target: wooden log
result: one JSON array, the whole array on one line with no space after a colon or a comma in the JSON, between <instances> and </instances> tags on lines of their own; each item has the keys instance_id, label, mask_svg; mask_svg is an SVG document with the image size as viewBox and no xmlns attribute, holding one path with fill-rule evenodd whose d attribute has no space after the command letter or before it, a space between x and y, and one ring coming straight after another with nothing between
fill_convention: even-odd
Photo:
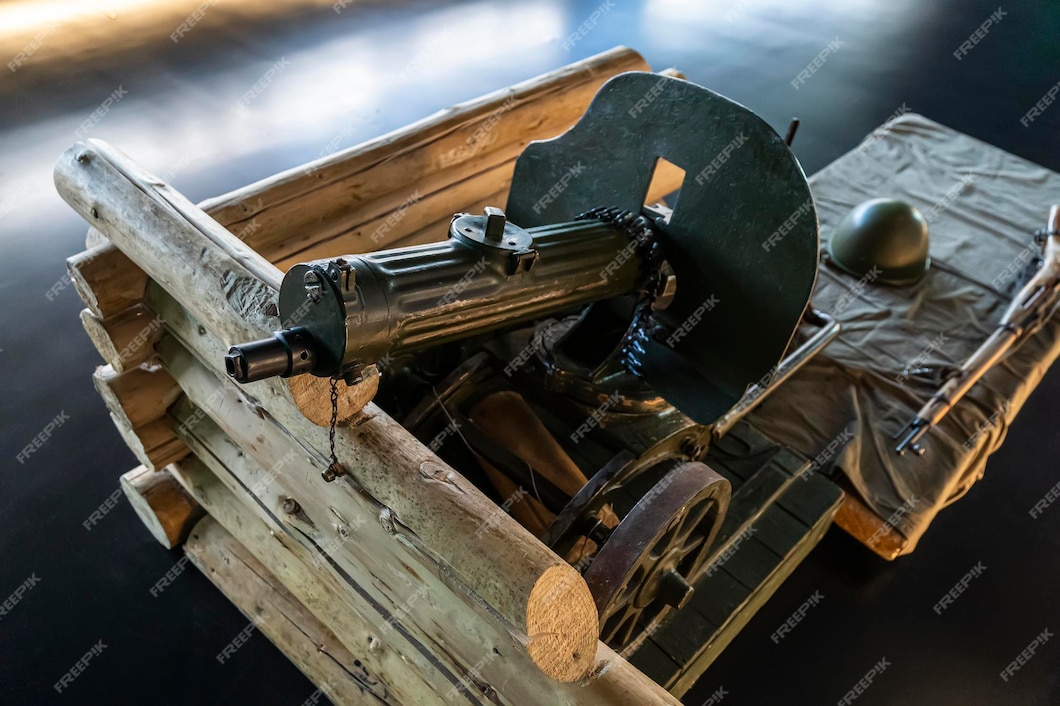
<instances>
[{"instance_id":1,"label":"wooden log","mask_svg":"<svg viewBox=\"0 0 1060 706\"><path fill-rule=\"evenodd\" d=\"M130 429L139 428L162 417L168 408L181 394L177 384L167 372L159 367L137 367L120 374L110 366L99 366L92 377L97 391L103 399L109 411Z\"/></svg>"},{"instance_id":2,"label":"wooden log","mask_svg":"<svg viewBox=\"0 0 1060 706\"><path fill-rule=\"evenodd\" d=\"M147 275L126 256L110 244L102 244L71 257L67 261L68 275L77 292L90 311L102 320L119 313L140 302L147 282Z\"/></svg>"},{"instance_id":3,"label":"wooden log","mask_svg":"<svg viewBox=\"0 0 1060 706\"><path fill-rule=\"evenodd\" d=\"M96 348L106 363L119 373L136 367L150 359L153 354L153 346L159 335L161 327L160 321L149 314L142 305L138 304L103 320L89 309L83 309L80 316L83 327Z\"/></svg>"},{"instance_id":4,"label":"wooden log","mask_svg":"<svg viewBox=\"0 0 1060 706\"><path fill-rule=\"evenodd\" d=\"M154 471L142 465L120 476L120 486L138 516L157 541L169 550L184 543L194 525L202 518L203 510L166 469Z\"/></svg>"},{"instance_id":5,"label":"wooden log","mask_svg":"<svg viewBox=\"0 0 1060 706\"><path fill-rule=\"evenodd\" d=\"M359 220L340 235L321 240L311 246L297 250L286 249L277 251L277 255L285 257L284 263L297 263L338 254L359 253L390 247L389 243L405 234L438 223L444 223L434 240L444 240L448 233L448 224L454 213L466 209L483 195L508 190L514 168L514 160L498 167L474 174L432 193L419 196L416 202L404 208L400 207L367 221Z\"/></svg>"},{"instance_id":6,"label":"wooden log","mask_svg":"<svg viewBox=\"0 0 1060 706\"><path fill-rule=\"evenodd\" d=\"M451 214L419 230L405 234L400 239L393 242L390 247L405 247L444 240L448 237ZM457 205L454 212L464 211L474 213L481 213L486 206L502 204L506 202L509 183L505 183L503 191L498 191L468 203Z\"/></svg>"},{"instance_id":7,"label":"wooden log","mask_svg":"<svg viewBox=\"0 0 1060 706\"><path fill-rule=\"evenodd\" d=\"M150 470L157 471L174 462L179 460L188 454L188 448L175 434L169 420L165 418L154 420L136 428L129 426L127 419L111 413L112 421L122 437L139 462Z\"/></svg>"},{"instance_id":8,"label":"wooden log","mask_svg":"<svg viewBox=\"0 0 1060 706\"><path fill-rule=\"evenodd\" d=\"M181 484L233 538L267 569L293 597L334 634L346 649L357 654L365 670L374 675L393 700L408 704L429 703L433 694L442 693L451 686L433 663L412 647L403 632L384 629L386 620L378 620L378 610L355 592L344 591L340 581L323 569L327 561L322 554L307 549L289 534L278 520L265 521L247 505L218 476L235 483L234 475L211 458L218 471L217 475L194 455L168 469ZM468 702L461 698L445 700L451 703ZM238 589L233 592L242 597L244 590ZM232 598L238 604L243 598Z\"/></svg>"},{"instance_id":9,"label":"wooden log","mask_svg":"<svg viewBox=\"0 0 1060 706\"><path fill-rule=\"evenodd\" d=\"M369 218L382 216L387 210L385 203L400 203L408 198L412 181L425 185L422 194L430 193L430 184L446 185L491 168L515 157L530 140L556 136L578 119L603 81L626 70L651 70L641 56L626 48L617 48L569 66L445 110L389 134L206 202L202 205L222 223L235 230L242 223L256 222L257 229L247 240L254 248L284 257L352 229L356 224L345 219L364 210L364 204L380 204L367 210ZM305 188L308 175L319 184L313 191Z\"/></svg>"},{"instance_id":10,"label":"wooden log","mask_svg":"<svg viewBox=\"0 0 1060 706\"><path fill-rule=\"evenodd\" d=\"M445 240L452 215L457 212L480 212L486 205L501 206L506 204L517 157L531 140L555 136L569 128L581 115L593 95L586 95L578 113L569 115L569 122L555 125L555 133L545 134L541 121L512 130L513 142L498 149L492 162L481 164L475 161L460 164L458 169L445 169L434 174L428 169L424 176L417 175L414 188L405 187L374 202L359 202L357 210L349 215L343 226L312 236L314 243L296 250L288 244L260 243L270 259L283 271L301 262L392 247L399 247ZM680 188L685 175L677 166L660 161L649 186L647 202L655 202ZM320 223L287 226L299 243L307 243L306 233ZM384 162L370 172L392 168L394 163ZM668 70L659 74L683 78L677 71ZM351 201L349 196L334 203L346 206ZM504 116L505 123L517 116Z\"/></svg>"},{"instance_id":11,"label":"wooden log","mask_svg":"<svg viewBox=\"0 0 1060 706\"><path fill-rule=\"evenodd\" d=\"M523 663L510 645L510 635L476 621L466 622L466 614L451 598L451 576L444 566L423 565L420 558L400 551L406 542L385 540L391 530L383 526L382 513L374 510L367 519L339 493L324 491L303 479L316 479L315 474L305 475L303 458L282 448L283 438L262 431L262 423L247 409L245 419L233 420L232 427L253 436L266 446L267 467L248 453L209 416L200 416L193 406L182 402L172 411L197 454L178 465L182 469L205 464L214 472L199 473L190 490L222 524L232 523L242 531L256 524L245 516L250 512L267 526L266 551L273 556L278 545L306 558L307 571L293 571L290 560L281 562L287 577L284 582L296 595L322 583L334 590L309 609L330 611L322 620L334 628L335 620L348 621L351 610L375 626L372 634L383 638L383 646L401 650L411 662L422 656L414 648L417 644L437 650L435 660L427 667L417 665L418 672L430 678L443 678L442 687L434 684L434 697L413 702L459 701L481 693L483 701L517 704L677 704L676 700L599 642L596 667L588 682L566 685L546 679ZM413 592L400 599L396 594L411 575ZM363 635L348 641L345 630L334 631L345 644L362 644ZM445 671L460 683L460 690L445 682ZM405 528L395 521L392 527L399 537ZM174 473L185 484L188 473ZM270 569L274 560L261 558ZM356 561L348 563L347 556L356 555Z\"/></svg>"},{"instance_id":12,"label":"wooden log","mask_svg":"<svg viewBox=\"0 0 1060 706\"><path fill-rule=\"evenodd\" d=\"M289 255L284 255L285 250L276 251L274 255L278 266L283 270L302 262L348 254L362 253L386 247L399 247L443 240L448 236L448 226L455 212L480 212L486 205L503 206L507 200L515 165L515 159L451 185L427 196L420 196L417 188L415 204L406 206L398 205L392 210L364 223L352 226L344 232ZM683 171L669 163L660 163L650 184L647 199L648 203L662 200L665 196L680 188L684 175Z\"/></svg>"},{"instance_id":13,"label":"wooden log","mask_svg":"<svg viewBox=\"0 0 1060 706\"><path fill-rule=\"evenodd\" d=\"M184 301L194 301L202 324L228 345L263 337L279 327L275 299L282 276L278 270L170 187L144 171L111 146L95 141L75 145L63 155L56 167L55 180L59 192L79 213L108 237L133 262L135 271L145 273L167 290L181 292ZM290 385L283 381L286 397L316 424L328 424L331 410L328 396L318 394L323 383ZM339 381L340 409L352 417L374 393L374 389L349 386ZM137 303L142 300L146 280L139 288ZM143 237L155 227L161 228L153 237ZM108 261L123 259L108 254ZM379 384L370 378L367 385Z\"/></svg>"},{"instance_id":14,"label":"wooden log","mask_svg":"<svg viewBox=\"0 0 1060 706\"><path fill-rule=\"evenodd\" d=\"M151 470L157 470L181 458L188 453L187 446L178 439L164 415L167 409L180 395L180 388L170 375L158 366L137 367L119 374L110 365L98 367L93 376L94 386L104 401L114 425L139 462Z\"/></svg>"},{"instance_id":15,"label":"wooden log","mask_svg":"<svg viewBox=\"0 0 1060 706\"><path fill-rule=\"evenodd\" d=\"M215 519L206 516L196 525L185 545L185 553L193 564L238 607L241 612L309 678L328 699L337 704L385 704L396 706L400 703L375 674L366 668L363 657L369 646L364 644L359 658L349 651L327 627L314 616L244 547Z\"/></svg>"},{"instance_id":16,"label":"wooden log","mask_svg":"<svg viewBox=\"0 0 1060 706\"><path fill-rule=\"evenodd\" d=\"M587 585L572 567L547 549L455 471L446 467L408 432L372 404L357 427L337 430L336 453L355 481L384 506L392 510L428 550L449 560L466 590L486 601L499 614L531 638L525 647L537 665L548 675L567 680L581 679L591 667L599 625ZM202 360L217 371L223 359L216 349L233 341L260 338L275 327L271 286L247 269L243 244L180 196L106 145L91 141L75 145L60 158L55 171L56 186L65 200L106 235L200 321L180 338L202 354ZM309 421L288 396L276 394L275 379L247 385L243 391L256 397L270 416L323 458L328 447L327 431ZM505 573L497 573L497 557L509 557ZM446 482L440 482L424 468L437 469ZM273 269L272 264L257 262L255 270ZM176 325L163 316L168 328Z\"/></svg>"}]
</instances>

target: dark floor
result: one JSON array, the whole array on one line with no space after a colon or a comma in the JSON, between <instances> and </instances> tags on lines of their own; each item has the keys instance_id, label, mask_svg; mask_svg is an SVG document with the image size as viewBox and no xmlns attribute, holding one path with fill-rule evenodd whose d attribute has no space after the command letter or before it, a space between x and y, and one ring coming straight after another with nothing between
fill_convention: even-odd
<instances>
[{"instance_id":1,"label":"dark floor","mask_svg":"<svg viewBox=\"0 0 1060 706\"><path fill-rule=\"evenodd\" d=\"M5 380L0 406L0 518L0 704L79 703L302 703L315 689L259 634L222 666L214 657L247 622L195 569L186 571L155 599L148 590L180 557L161 550L122 501L89 531L82 525L117 489L117 475L135 465L92 389L89 374L99 358L78 324L79 299L69 286L51 300L45 294L64 276L63 258L82 249L85 224L54 195L50 166L105 97L120 87L127 93L88 133L111 141L194 199L215 195L316 157L333 138L348 146L460 101L622 43L638 49L657 68L676 65L692 80L748 105L780 130L794 114L804 121L795 148L809 174L826 165L902 106L1054 169L1060 169L1060 106L1024 128L1019 119L1060 80L1060 5L1044 1L1013 4L961 61L952 54L998 7L980 0L830 0L809 6L772 0L709 3L691 0L618 0L569 52L562 45L601 2L351 4L338 14L327 4L299 8L289 0L254 18L240 1L209 5L203 20L177 45L167 37L179 18L153 34L132 23L139 3L122 1L110 20L102 10L43 37L35 61L0 77L0 301L0 364ZM856 700L858 704L1060 704L1060 640L1049 640L1007 683L998 675L1043 630L1060 630L1060 503L1033 520L1027 511L1059 480L1060 371L1054 371L1030 401L982 483L939 518L914 555L887 565L836 530L832 532L705 676L686 702L699 705L716 693L724 704L834 704L883 658L890 664ZM0 2L0 59L14 59L56 7L108 4ZM978 561L988 568L941 617L931 607ZM778 646L768 636L817 590L825 597ZM99 640L107 646L61 695L51 687ZM58 414L70 418L23 464L14 456ZM798 91L790 81L837 37L843 44ZM235 102L279 60L284 70L247 108ZM16 601L2 602L28 582L35 584ZM1060 194L1042 194L1042 206L1059 201Z\"/></svg>"}]
</instances>

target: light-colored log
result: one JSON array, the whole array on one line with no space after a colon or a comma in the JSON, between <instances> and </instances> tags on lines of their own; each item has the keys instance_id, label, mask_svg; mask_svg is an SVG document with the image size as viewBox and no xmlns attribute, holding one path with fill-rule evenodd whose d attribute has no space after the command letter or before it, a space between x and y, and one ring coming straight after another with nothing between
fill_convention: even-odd
<instances>
[{"instance_id":1,"label":"light-colored log","mask_svg":"<svg viewBox=\"0 0 1060 706\"><path fill-rule=\"evenodd\" d=\"M483 635L481 623L462 623L460 607L452 605L452 594L436 573L402 551L381 526L377 509L364 514L347 503L318 502L319 493L288 487L287 478L317 471L298 454L294 445L266 434L262 438L276 460L265 466L248 454L210 417L199 418L195 405L183 402L174 409L174 419L188 431L185 437L196 453L180 464L176 475L220 522L236 534L263 523L274 543L300 558L300 563L283 557L282 580L296 596L305 591L319 599L305 604L321 616L348 648L373 642L391 654L395 653L417 671L426 693L443 696L440 701L462 703L467 693L460 679L479 658L461 658L461 649L473 640L478 651L488 653L496 646L509 653L508 641L496 642L497 635ZM277 550L247 544L268 567L276 560ZM437 615L446 615L446 636L438 636ZM418 694L411 702L432 702L424 694ZM199 466L210 468L205 476Z\"/></svg>"},{"instance_id":2,"label":"light-colored log","mask_svg":"<svg viewBox=\"0 0 1060 706\"><path fill-rule=\"evenodd\" d=\"M360 494L351 499L314 483L316 474L307 475L300 449L257 419L249 409L231 423L236 432L254 436L270 465L265 466L248 453L210 417L201 417L192 405L182 402L172 409L196 455L178 465L182 470L207 464L213 473L187 484L188 473L174 473L223 525L234 524L242 531L256 523L244 518L251 513L270 528L266 551L273 557L277 545L305 557L306 572L293 571L290 560L283 561L284 582L296 595L322 583L333 592L307 608L330 611L322 620L328 625L347 624L350 610L370 622L383 647L397 649L414 661L420 654L415 645L436 651L430 669L417 664L417 670L429 678L442 678L444 687L434 686L435 699L460 701L473 694L487 694L481 701L517 704L618 704L677 704L676 700L599 642L596 667L589 681L566 685L548 679L528 665L511 646L511 636L477 620L468 621L468 613L453 601L451 573L441 564L435 565L401 549L417 540L390 514L370 503L367 517L358 509ZM348 640L346 631L335 628L335 634L347 644L362 644L363 636ZM214 507L226 496L235 500L220 511ZM274 559L259 557L271 569ZM241 504L242 514L229 506ZM460 688L443 680L456 680ZM308 592L319 596L319 588Z\"/></svg>"},{"instance_id":3,"label":"light-colored log","mask_svg":"<svg viewBox=\"0 0 1060 706\"><path fill-rule=\"evenodd\" d=\"M68 275L77 292L90 311L102 320L121 312L141 301L148 276L128 258L110 244L102 244L71 257L67 261Z\"/></svg>"},{"instance_id":4,"label":"light-colored log","mask_svg":"<svg viewBox=\"0 0 1060 706\"><path fill-rule=\"evenodd\" d=\"M404 247L445 240L448 236L452 215L452 213L419 230L405 234L398 240L391 243L389 247ZM486 206L506 204L509 182L504 184L504 190L496 192L476 200L455 205L454 212L464 211L472 213L481 213Z\"/></svg>"},{"instance_id":5,"label":"light-colored log","mask_svg":"<svg viewBox=\"0 0 1060 706\"><path fill-rule=\"evenodd\" d=\"M300 239L300 250L286 243L277 248L274 243L261 243L271 260L283 271L301 262L394 247L400 247L444 240L453 214L461 211L480 212L486 205L503 206L507 201L517 157L531 140L554 136L563 132L580 117L592 96L587 94L579 111L568 116L562 108L556 112L570 118L565 124L555 124L555 133L543 131L540 121L520 127L516 123L510 136L514 141L497 149L494 162L481 165L477 162L460 163L459 168L418 175L414 183L375 203L362 203L356 212L350 214L343 225L307 238L305 234L320 224L290 226L292 237ZM680 188L685 175L677 166L661 161L652 178L646 198L649 203L657 201ZM668 70L660 73L681 78L678 71ZM374 171L394 165L385 163L376 167ZM515 116L504 115L502 121L514 120ZM348 197L336 203L350 203ZM301 212L304 217L312 211Z\"/></svg>"},{"instance_id":6,"label":"light-colored log","mask_svg":"<svg viewBox=\"0 0 1060 706\"><path fill-rule=\"evenodd\" d=\"M331 631L308 610L244 547L215 519L207 517L199 521L185 544L185 554L196 567L235 604L240 611L309 678L333 704L384 704L395 706L399 703L377 676L366 667L363 657L368 645L356 656L341 643Z\"/></svg>"},{"instance_id":7,"label":"light-colored log","mask_svg":"<svg viewBox=\"0 0 1060 706\"><path fill-rule=\"evenodd\" d=\"M154 471L142 465L120 476L120 486L137 515L157 541L169 550L182 545L195 524L202 518L203 510L166 469Z\"/></svg>"},{"instance_id":8,"label":"light-colored log","mask_svg":"<svg viewBox=\"0 0 1060 706\"><path fill-rule=\"evenodd\" d=\"M106 319L102 319L87 308L82 311L80 317L85 331L104 360L117 372L129 370L149 360L153 353L153 345L160 333L161 323L154 317L150 315L142 305L137 304Z\"/></svg>"},{"instance_id":9,"label":"light-colored log","mask_svg":"<svg viewBox=\"0 0 1060 706\"><path fill-rule=\"evenodd\" d=\"M418 651L402 631L384 629L386 622L367 598L342 586L342 581L324 568L328 560L319 552L309 550L286 531L274 514L268 514L269 519L261 519L265 511L259 505L256 512L246 503L255 501L244 494L238 497L228 485L237 482L234 475L215 459L210 459L216 473L197 457L190 456L169 469L187 491L205 508L207 512L268 570L292 596L333 633L346 649L358 655L365 669L379 679L380 683L395 700L407 704L430 703L433 694L445 692L451 685L433 662ZM468 703L463 699L449 699L449 703Z\"/></svg>"},{"instance_id":10,"label":"light-colored log","mask_svg":"<svg viewBox=\"0 0 1060 706\"><path fill-rule=\"evenodd\" d=\"M289 253L284 263L302 262L338 254L361 253L390 247L390 243L406 234L439 222L446 223L434 240L445 240L448 232L448 224L454 213L465 209L484 195L508 189L514 168L514 160L499 166L467 177L433 193L421 193L416 180L417 194L424 194L412 205L385 213L371 220L358 222L340 235L321 240L310 247Z\"/></svg>"},{"instance_id":11,"label":"light-colored log","mask_svg":"<svg viewBox=\"0 0 1060 706\"><path fill-rule=\"evenodd\" d=\"M93 376L94 385L111 413L123 421L128 428L135 429L163 417L167 408L180 396L180 390L173 378L164 370L157 366L137 367L120 374L110 366L98 366Z\"/></svg>"},{"instance_id":12,"label":"light-colored log","mask_svg":"<svg viewBox=\"0 0 1060 706\"><path fill-rule=\"evenodd\" d=\"M189 449L175 434L169 420L164 417L147 423L136 428L129 426L127 418L111 413L110 416L116 428L139 462L152 471L157 471L187 455Z\"/></svg>"},{"instance_id":13,"label":"light-colored log","mask_svg":"<svg viewBox=\"0 0 1060 706\"><path fill-rule=\"evenodd\" d=\"M169 422L163 418L167 409L180 395L180 388L170 375L159 366L142 366L120 373L108 365L98 367L93 375L94 386L104 401L114 425L139 462L152 470L157 470L187 454L187 448L174 433Z\"/></svg>"},{"instance_id":14,"label":"light-colored log","mask_svg":"<svg viewBox=\"0 0 1060 706\"><path fill-rule=\"evenodd\" d=\"M564 131L579 118L600 85L613 75L630 70L651 70L643 58L628 48L617 48L585 60L445 110L389 134L204 203L203 207L229 228L238 231L240 224L254 222L257 228L247 241L259 251L274 251L279 259L352 229L358 223L347 220L366 209L369 218L386 216L386 203L401 203L419 183L423 194L431 193L434 183L444 186L491 168L515 157L530 140L552 137ZM319 185L314 190L306 190L307 175Z\"/></svg>"}]
</instances>

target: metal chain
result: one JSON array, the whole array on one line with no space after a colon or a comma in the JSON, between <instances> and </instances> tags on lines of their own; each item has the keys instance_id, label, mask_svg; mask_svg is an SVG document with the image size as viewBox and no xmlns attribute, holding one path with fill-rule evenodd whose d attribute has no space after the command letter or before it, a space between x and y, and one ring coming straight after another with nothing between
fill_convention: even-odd
<instances>
[{"instance_id":1,"label":"metal chain","mask_svg":"<svg viewBox=\"0 0 1060 706\"><path fill-rule=\"evenodd\" d=\"M323 479L328 482L333 481L337 476L345 474L345 470L337 459L335 438L336 436L338 412L338 376L333 376L330 380L330 392L331 414L329 429L330 465L322 474Z\"/></svg>"}]
</instances>

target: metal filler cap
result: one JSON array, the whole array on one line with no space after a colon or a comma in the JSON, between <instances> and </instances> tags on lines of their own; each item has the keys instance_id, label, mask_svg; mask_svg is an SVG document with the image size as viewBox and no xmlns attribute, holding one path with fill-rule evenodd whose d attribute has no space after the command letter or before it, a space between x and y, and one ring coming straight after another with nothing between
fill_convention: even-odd
<instances>
[{"instance_id":1,"label":"metal filler cap","mask_svg":"<svg viewBox=\"0 0 1060 706\"><path fill-rule=\"evenodd\" d=\"M484 210L483 215L457 214L453 219L450 226L450 237L462 241L470 246L493 252L507 259L507 274L512 275L532 269L537 260L538 253L533 246L533 236L526 230L508 221L502 209L488 206Z\"/></svg>"}]
</instances>

